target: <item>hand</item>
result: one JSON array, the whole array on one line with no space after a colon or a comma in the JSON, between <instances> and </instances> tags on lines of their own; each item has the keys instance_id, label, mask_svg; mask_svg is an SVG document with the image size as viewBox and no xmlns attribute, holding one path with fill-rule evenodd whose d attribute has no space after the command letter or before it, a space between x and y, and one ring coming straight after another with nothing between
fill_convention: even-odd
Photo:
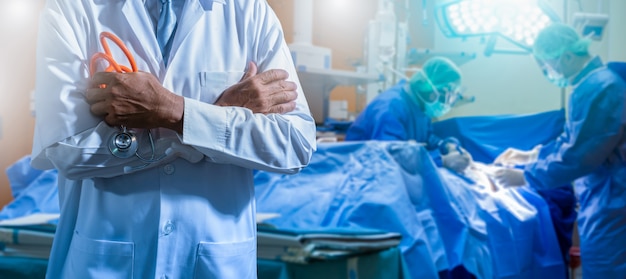
<instances>
[{"instance_id":1,"label":"hand","mask_svg":"<svg viewBox=\"0 0 626 279\"><path fill-rule=\"evenodd\" d=\"M540 150L543 145L536 145L533 149L528 151L524 151L513 148L508 148L497 157L494 161L495 164L510 165L523 165L532 163L536 161Z\"/></svg>"},{"instance_id":2,"label":"hand","mask_svg":"<svg viewBox=\"0 0 626 279\"><path fill-rule=\"evenodd\" d=\"M225 90L215 103L215 105L222 106L231 106L244 107L249 109L256 113L270 114L271 113L285 113L293 111L296 107L295 101L298 95L296 83L286 80L289 76L286 71L278 69L271 70L257 74L257 65L250 61L248 69L240 81L240 82L232 86Z\"/></svg>"},{"instance_id":3,"label":"hand","mask_svg":"<svg viewBox=\"0 0 626 279\"><path fill-rule=\"evenodd\" d=\"M442 160L443 166L456 172L461 173L469 166L472 161L472 157L469 153L465 151L462 154L458 151L454 151L442 156Z\"/></svg>"},{"instance_id":4,"label":"hand","mask_svg":"<svg viewBox=\"0 0 626 279\"><path fill-rule=\"evenodd\" d=\"M497 182L499 186L500 185L507 187L516 187L526 185L527 183L525 179L523 170L512 168L503 168L498 170L494 172L493 180Z\"/></svg>"},{"instance_id":5,"label":"hand","mask_svg":"<svg viewBox=\"0 0 626 279\"><path fill-rule=\"evenodd\" d=\"M125 126L129 128L142 128L147 129L159 127L169 128L182 134L182 123L184 107L184 98L164 88L156 77L149 73L143 72L122 73L108 72L99 72L94 74L85 95L93 114L104 117L104 121L111 126Z\"/></svg>"}]
</instances>

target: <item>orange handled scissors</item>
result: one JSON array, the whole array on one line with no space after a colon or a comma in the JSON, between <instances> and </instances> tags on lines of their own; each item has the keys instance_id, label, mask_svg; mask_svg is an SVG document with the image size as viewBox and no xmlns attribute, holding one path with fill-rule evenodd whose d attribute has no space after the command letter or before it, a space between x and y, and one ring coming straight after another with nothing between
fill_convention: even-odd
<instances>
[{"instance_id":1,"label":"orange handled scissors","mask_svg":"<svg viewBox=\"0 0 626 279\"><path fill-rule=\"evenodd\" d=\"M104 70L107 72L112 72L114 71L119 73L138 72L137 68L136 63L134 58L128 49L122 41L118 37L113 34L105 31L100 34L100 41L104 49L104 53L102 52L98 52L92 55L90 62L90 74L92 75L96 72L96 68L98 60L102 59L107 61L110 65ZM111 51L107 42L107 38L108 39L115 43L123 52L126 56L130 65L130 69L126 66L118 64L113 57Z\"/></svg>"}]
</instances>

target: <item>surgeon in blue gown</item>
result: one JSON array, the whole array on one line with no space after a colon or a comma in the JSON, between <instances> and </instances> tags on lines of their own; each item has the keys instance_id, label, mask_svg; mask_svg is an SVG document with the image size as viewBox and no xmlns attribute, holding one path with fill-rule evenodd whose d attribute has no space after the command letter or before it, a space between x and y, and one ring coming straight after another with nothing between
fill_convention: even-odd
<instances>
[{"instance_id":1,"label":"surgeon in blue gown","mask_svg":"<svg viewBox=\"0 0 626 279\"><path fill-rule=\"evenodd\" d=\"M578 224L583 274L583 278L624 278L626 273L626 135L624 131L626 124L626 81L626 64L616 62L605 65L599 57L591 55L588 50L589 40L581 38L573 28L563 24L553 24L540 32L534 46L534 56L548 79L559 87L573 87L567 110L568 116L563 133L551 144L533 151L509 150L500 155L496 161L516 164L524 160L528 163L523 170L514 168L501 170L495 176L501 183L513 186L528 185L537 189L549 189L573 182L579 203Z\"/></svg>"},{"instance_id":2,"label":"surgeon in blue gown","mask_svg":"<svg viewBox=\"0 0 626 279\"><path fill-rule=\"evenodd\" d=\"M459 68L449 59L442 57L433 57L424 63L422 69L413 75L408 82L404 80L378 95L375 99L371 101L346 132L345 141L360 140L391 140L406 141L411 140L425 144L436 164L461 173L471 162L471 155L460 147L457 140L453 138L441 138L433 134L431 124L431 119L441 117L449 111L453 102L459 94L462 76Z\"/></svg>"},{"instance_id":3,"label":"surgeon in blue gown","mask_svg":"<svg viewBox=\"0 0 626 279\"><path fill-rule=\"evenodd\" d=\"M383 92L371 101L346 132L345 141L360 140L391 140L406 141L411 140L425 144L432 158L436 164L457 172L463 172L472 161L471 155L460 146L458 140L454 138L441 138L433 133L431 119L441 117L450 111L451 106L460 92L462 76L459 68L449 59L442 57L433 57L424 63L422 69L413 75L408 81L402 80L394 86ZM439 278L474 278L461 265L448 271L439 271Z\"/></svg>"}]
</instances>

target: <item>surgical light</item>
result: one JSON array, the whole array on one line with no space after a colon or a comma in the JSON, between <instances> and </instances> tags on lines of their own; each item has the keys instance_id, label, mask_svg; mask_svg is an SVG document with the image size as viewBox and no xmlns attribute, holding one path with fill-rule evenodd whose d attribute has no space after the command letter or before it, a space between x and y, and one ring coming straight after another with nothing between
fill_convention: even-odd
<instances>
[{"instance_id":1,"label":"surgical light","mask_svg":"<svg viewBox=\"0 0 626 279\"><path fill-rule=\"evenodd\" d=\"M576 13L575 13L573 17L573 25L583 36L588 37L599 42L602 38L609 19L608 15L604 14L577 13Z\"/></svg>"},{"instance_id":2,"label":"surgical light","mask_svg":"<svg viewBox=\"0 0 626 279\"><path fill-rule=\"evenodd\" d=\"M495 35L500 35L525 49L530 49L539 31L557 19L553 12L537 0L442 0L435 10L438 26L447 37L461 37Z\"/></svg>"}]
</instances>

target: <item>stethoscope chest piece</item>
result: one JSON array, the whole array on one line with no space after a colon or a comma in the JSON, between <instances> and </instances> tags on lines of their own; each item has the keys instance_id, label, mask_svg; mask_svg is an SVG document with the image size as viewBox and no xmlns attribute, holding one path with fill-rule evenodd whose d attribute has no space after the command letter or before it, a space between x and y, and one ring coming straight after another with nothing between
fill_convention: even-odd
<instances>
[{"instance_id":1,"label":"stethoscope chest piece","mask_svg":"<svg viewBox=\"0 0 626 279\"><path fill-rule=\"evenodd\" d=\"M122 158L128 158L135 155L138 149L138 145L136 137L133 133L128 131L125 127L122 127L122 131L114 134L109 141L109 145L108 146L110 151L115 157Z\"/></svg>"}]
</instances>

